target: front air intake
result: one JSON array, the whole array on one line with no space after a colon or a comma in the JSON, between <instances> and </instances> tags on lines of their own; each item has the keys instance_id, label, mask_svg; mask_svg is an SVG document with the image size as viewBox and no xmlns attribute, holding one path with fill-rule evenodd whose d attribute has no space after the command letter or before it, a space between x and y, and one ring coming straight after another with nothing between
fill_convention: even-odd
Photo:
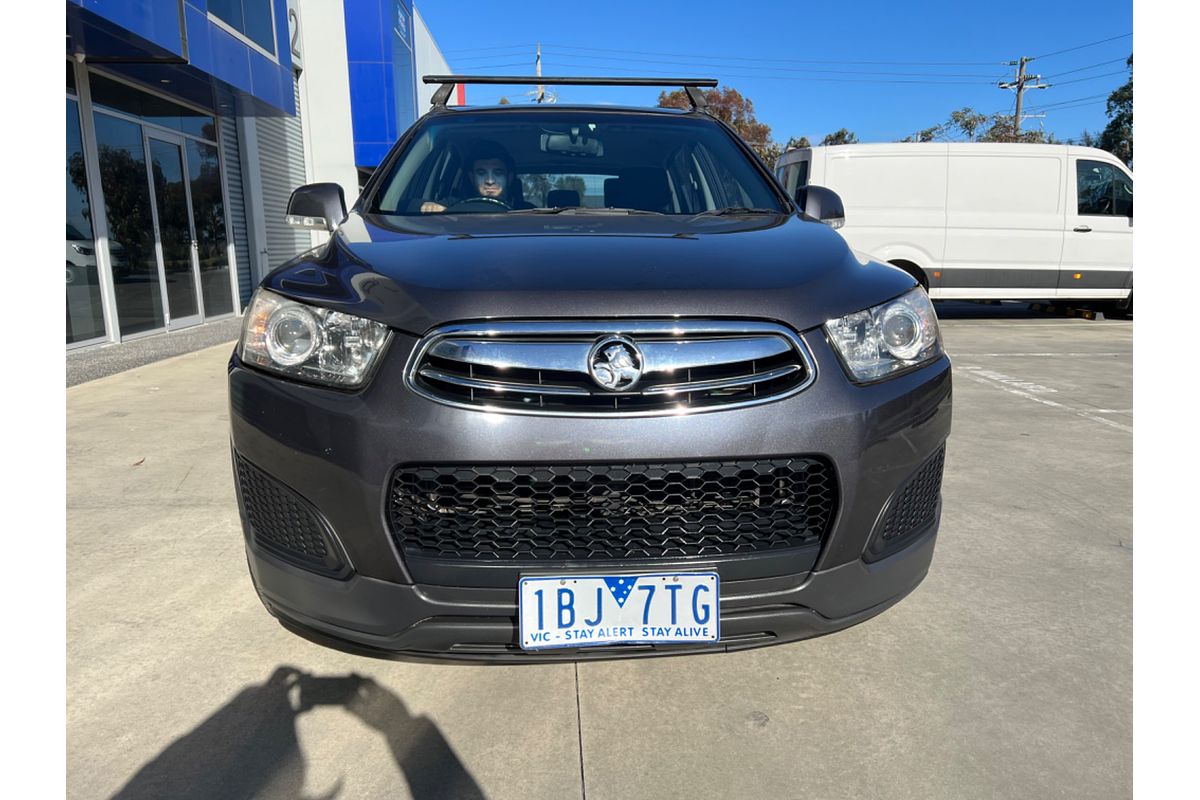
<instances>
[{"instance_id":1,"label":"front air intake","mask_svg":"<svg viewBox=\"0 0 1200 800\"><path fill-rule=\"evenodd\" d=\"M316 512L295 492L252 464L239 454L235 454L239 494L245 517L249 524L249 534L256 547L304 569L332 577L343 577L348 571L348 566L331 532Z\"/></svg>"},{"instance_id":2,"label":"front air intake","mask_svg":"<svg viewBox=\"0 0 1200 800\"><path fill-rule=\"evenodd\" d=\"M397 546L406 557L485 563L547 564L590 561L627 562L661 559L688 560L786 551L817 546L827 533L838 506L837 480L831 463L814 455L770 458L662 463L596 463L540 465L403 465L394 472L388 495L388 517Z\"/></svg>"},{"instance_id":3,"label":"front air intake","mask_svg":"<svg viewBox=\"0 0 1200 800\"><path fill-rule=\"evenodd\" d=\"M905 546L913 536L928 528L937 518L941 494L941 486L944 467L945 449L944 445L916 470L894 495L883 518L872 539L869 549L868 560L874 560L889 554Z\"/></svg>"}]
</instances>

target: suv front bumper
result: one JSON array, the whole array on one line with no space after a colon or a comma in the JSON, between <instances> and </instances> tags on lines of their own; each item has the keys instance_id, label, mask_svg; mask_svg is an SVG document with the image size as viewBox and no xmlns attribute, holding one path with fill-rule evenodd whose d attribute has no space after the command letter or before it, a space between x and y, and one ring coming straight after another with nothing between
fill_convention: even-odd
<instances>
[{"instance_id":1,"label":"suv front bumper","mask_svg":"<svg viewBox=\"0 0 1200 800\"><path fill-rule=\"evenodd\" d=\"M490 660L566 660L740 649L822 635L856 624L886 609L920 584L931 562L940 514L886 556L869 562L864 556L894 494L943 446L951 428L951 374L948 359L866 388L849 384L824 338L811 332L804 337L818 367L818 380L801 394L758 406L675 417L641 418L549 418L490 413L446 406L410 393L401 372L414 340L398 335L371 384L358 394L288 382L242 366L235 357L230 364L231 439L234 451L301 496L326 521L350 567L348 577L324 577L281 560L253 542L244 504L239 496L251 575L267 608L291 629L325 644L376 655L407 654ZM405 463L472 464L657 461L767 457L818 454L833 463L839 483L839 508L818 552L769 554L753 559L720 557L601 566L592 563L527 567L465 565L459 570L440 570L436 582L415 579L394 544L387 522L386 495L394 467ZM716 570L721 576L721 642L714 645L626 645L526 653L516 645L516 586L519 573L557 574L581 569L595 571Z\"/></svg>"}]
</instances>

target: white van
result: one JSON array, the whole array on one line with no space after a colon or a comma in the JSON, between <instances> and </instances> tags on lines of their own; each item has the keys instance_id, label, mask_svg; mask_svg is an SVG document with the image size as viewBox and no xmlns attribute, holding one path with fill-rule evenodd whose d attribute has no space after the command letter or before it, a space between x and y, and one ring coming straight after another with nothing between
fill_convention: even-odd
<instances>
[{"instance_id":1,"label":"white van","mask_svg":"<svg viewBox=\"0 0 1200 800\"><path fill-rule=\"evenodd\" d=\"M777 161L776 175L792 197L798 187L811 184L830 188L842 198L847 218L841 232L854 249L909 271L923 283L935 299L1061 299L1111 301L1110 311L1132 310L1132 175L1116 157L1099 149L1062 145L984 143L844 144L791 150Z\"/></svg>"}]
</instances>

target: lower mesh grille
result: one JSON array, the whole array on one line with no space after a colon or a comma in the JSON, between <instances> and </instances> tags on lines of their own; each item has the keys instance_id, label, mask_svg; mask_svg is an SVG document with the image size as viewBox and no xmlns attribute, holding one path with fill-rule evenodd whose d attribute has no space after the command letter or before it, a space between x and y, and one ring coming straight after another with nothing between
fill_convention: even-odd
<instances>
[{"instance_id":1,"label":"lower mesh grille","mask_svg":"<svg viewBox=\"0 0 1200 800\"><path fill-rule=\"evenodd\" d=\"M326 574L337 574L344 571L344 562L330 538L323 523L300 496L239 455L235 454L237 476L242 504L251 529L251 534L256 545L304 568Z\"/></svg>"},{"instance_id":2,"label":"lower mesh grille","mask_svg":"<svg viewBox=\"0 0 1200 800\"><path fill-rule=\"evenodd\" d=\"M944 445L915 472L897 493L877 536L878 549L883 549L909 534L923 529L933 522L936 516L943 474L945 452Z\"/></svg>"},{"instance_id":3,"label":"lower mesh grille","mask_svg":"<svg viewBox=\"0 0 1200 800\"><path fill-rule=\"evenodd\" d=\"M837 506L837 486L831 465L813 456L769 459L641 464L633 463L518 466L402 466L393 474L387 511L397 545L406 556L477 561L539 562L577 560L620 560L739 554L816 545L827 531Z\"/></svg>"}]
</instances>

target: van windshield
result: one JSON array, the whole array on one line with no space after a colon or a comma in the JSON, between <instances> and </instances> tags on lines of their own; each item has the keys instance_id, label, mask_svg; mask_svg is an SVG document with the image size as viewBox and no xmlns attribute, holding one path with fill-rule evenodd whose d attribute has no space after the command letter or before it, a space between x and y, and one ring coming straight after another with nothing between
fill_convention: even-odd
<instances>
[{"instance_id":1,"label":"van windshield","mask_svg":"<svg viewBox=\"0 0 1200 800\"><path fill-rule=\"evenodd\" d=\"M737 213L788 213L775 190L726 131L712 120L599 111L544 111L454 112L427 120L375 190L369 212L388 215L545 213L626 213L689 215L733 209Z\"/></svg>"}]
</instances>

